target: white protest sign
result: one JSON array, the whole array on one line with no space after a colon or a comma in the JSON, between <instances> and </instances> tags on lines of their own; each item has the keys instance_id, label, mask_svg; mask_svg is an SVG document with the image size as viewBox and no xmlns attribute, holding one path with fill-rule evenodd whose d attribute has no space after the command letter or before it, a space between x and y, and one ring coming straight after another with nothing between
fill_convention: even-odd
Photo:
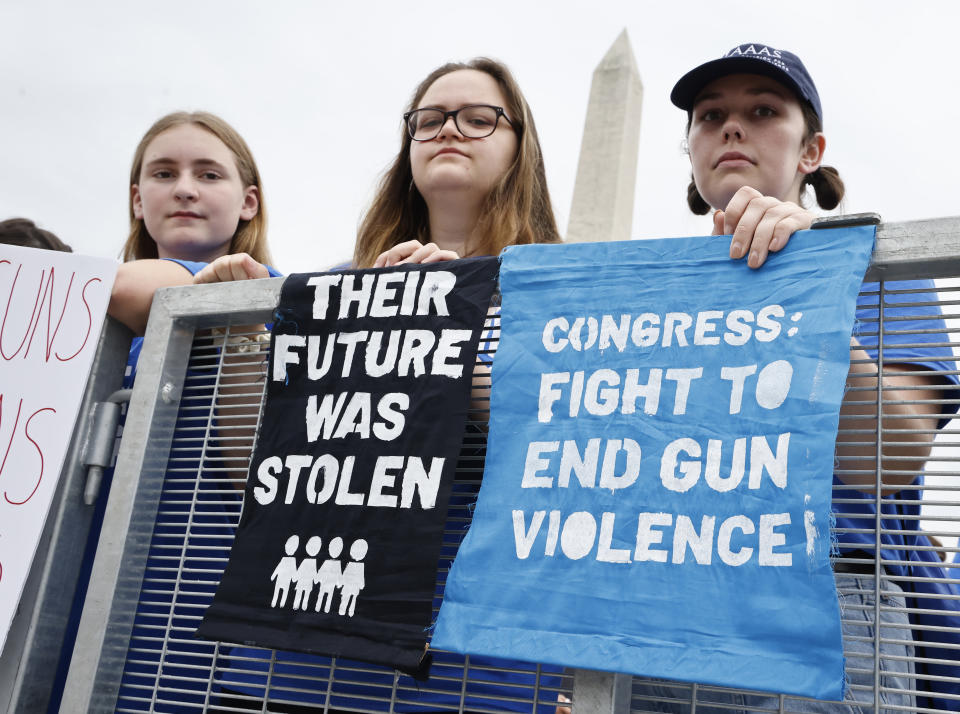
<instances>
[{"instance_id":1,"label":"white protest sign","mask_svg":"<svg viewBox=\"0 0 960 714\"><path fill-rule=\"evenodd\" d=\"M59 252L0 245L0 460L0 653L16 610L52 500L92 362L117 269L116 261Z\"/></svg>"}]
</instances>

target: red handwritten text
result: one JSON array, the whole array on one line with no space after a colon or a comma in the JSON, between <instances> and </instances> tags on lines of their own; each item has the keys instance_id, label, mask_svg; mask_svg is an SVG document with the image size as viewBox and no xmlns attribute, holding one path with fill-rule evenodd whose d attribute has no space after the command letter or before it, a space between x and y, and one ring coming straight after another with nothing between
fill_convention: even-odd
<instances>
[{"instance_id":1,"label":"red handwritten text","mask_svg":"<svg viewBox=\"0 0 960 714\"><path fill-rule=\"evenodd\" d=\"M34 419L45 412L57 413L52 407L43 407L31 410L28 406L29 416L21 420L24 410L24 397L16 401L16 410L12 426L8 426L13 412L13 400L8 399L5 410L4 395L0 394L0 436L9 429L2 461L0 461L0 484L13 480L16 487L3 490L4 501L12 505L19 506L27 503L34 495L42 482L44 474L44 454L41 446L34 437L31 427ZM12 450L14 454L13 463L25 464L29 457L22 452L25 448L29 454L30 448L24 444L24 439L31 444L37 455L33 458L37 463L35 467L35 476L30 476L23 470L15 470L3 477ZM53 430L47 425L45 433L50 434Z\"/></svg>"},{"instance_id":2,"label":"red handwritten text","mask_svg":"<svg viewBox=\"0 0 960 714\"><path fill-rule=\"evenodd\" d=\"M38 329L45 323L42 354L43 362L49 362L52 354L60 361L68 361L78 356L88 342L93 323L93 319L87 292L94 284L103 284L100 278L88 278L77 296L74 286L78 278L76 270L58 278L55 267L41 269L34 291L27 282L28 275L21 276L25 264L14 264L4 258L0 263L0 284L6 293L6 304L0 328L0 357L7 361L19 356L23 359L29 358ZM69 333L79 340L79 345L72 354L53 350L66 315L66 324L71 326ZM6 287L12 271L12 279ZM76 328L85 323L85 328ZM29 312L29 319L23 320ZM17 289L18 281L22 286Z\"/></svg>"}]
</instances>

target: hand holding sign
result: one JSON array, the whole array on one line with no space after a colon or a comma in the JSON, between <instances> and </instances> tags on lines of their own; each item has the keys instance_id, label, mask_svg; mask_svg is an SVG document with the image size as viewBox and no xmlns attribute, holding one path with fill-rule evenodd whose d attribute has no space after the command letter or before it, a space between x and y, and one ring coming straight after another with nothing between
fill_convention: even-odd
<instances>
[{"instance_id":1,"label":"hand holding sign","mask_svg":"<svg viewBox=\"0 0 960 714\"><path fill-rule=\"evenodd\" d=\"M813 214L795 203L764 195L750 186L743 186L734 195L724 210L716 210L713 215L713 235L732 235L729 254L732 259L747 257L747 264L752 268L759 268L765 263L768 253L782 250L795 232L809 228L814 218Z\"/></svg>"},{"instance_id":2,"label":"hand holding sign","mask_svg":"<svg viewBox=\"0 0 960 714\"><path fill-rule=\"evenodd\" d=\"M375 268L390 267L403 264L426 264L454 260L460 257L455 251L441 249L434 243L423 244L416 240L412 240L401 243L382 253L376 259L373 266Z\"/></svg>"}]
</instances>

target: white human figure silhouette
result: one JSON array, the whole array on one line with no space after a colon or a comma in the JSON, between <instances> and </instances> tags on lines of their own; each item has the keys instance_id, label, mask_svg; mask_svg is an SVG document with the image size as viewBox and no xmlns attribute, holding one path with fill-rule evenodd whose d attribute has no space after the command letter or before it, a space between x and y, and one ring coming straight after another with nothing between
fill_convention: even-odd
<instances>
[{"instance_id":1,"label":"white human figure silhouette","mask_svg":"<svg viewBox=\"0 0 960 714\"><path fill-rule=\"evenodd\" d=\"M307 610L309 598L314 586L317 573L317 562L315 556L319 553L322 542L320 536L313 536L308 541L305 549L308 557L304 558L297 569L295 577L296 585L295 596L293 604L294 609Z\"/></svg>"},{"instance_id":2,"label":"white human figure silhouette","mask_svg":"<svg viewBox=\"0 0 960 714\"><path fill-rule=\"evenodd\" d=\"M329 542L328 548L330 556L320 567L315 579L320 585L314 609L319 613L322 604L324 613L329 613L335 588L340 587L342 579L342 569L339 557L342 552L343 544L342 538L336 537Z\"/></svg>"},{"instance_id":3,"label":"white human figure silhouette","mask_svg":"<svg viewBox=\"0 0 960 714\"><path fill-rule=\"evenodd\" d=\"M279 607L284 607L290 583L296 577L297 569L297 559L293 557L299 545L299 536L291 535L287 540L285 546L286 557L282 557L270 578L276 582L271 607L278 607L277 601L279 596Z\"/></svg>"},{"instance_id":4,"label":"white human figure silhouette","mask_svg":"<svg viewBox=\"0 0 960 714\"><path fill-rule=\"evenodd\" d=\"M368 545L364 539L358 539L350 546L350 555L353 560L344 566L342 577L342 586L339 610L340 615L348 614L348 616L353 617L358 593L365 587L364 568L362 561L367 553Z\"/></svg>"}]
</instances>

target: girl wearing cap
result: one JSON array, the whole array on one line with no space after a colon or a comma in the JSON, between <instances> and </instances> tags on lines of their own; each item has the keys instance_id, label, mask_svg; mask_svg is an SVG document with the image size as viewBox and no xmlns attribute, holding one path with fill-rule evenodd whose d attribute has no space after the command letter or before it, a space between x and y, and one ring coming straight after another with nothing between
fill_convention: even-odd
<instances>
[{"instance_id":1,"label":"girl wearing cap","mask_svg":"<svg viewBox=\"0 0 960 714\"><path fill-rule=\"evenodd\" d=\"M835 209L844 195L844 186L836 169L822 164L826 141L822 132L822 110L816 87L799 58L789 52L757 44L739 45L720 59L702 65L679 79L670 96L674 104L688 112L687 139L693 175L686 195L692 212L702 216L714 208L714 234L732 235L730 255L737 260L746 256L750 267L761 267L768 254L784 248L793 232L810 227L814 215L802 207L801 198L807 185L812 186L821 209Z\"/></svg>"},{"instance_id":2,"label":"girl wearing cap","mask_svg":"<svg viewBox=\"0 0 960 714\"><path fill-rule=\"evenodd\" d=\"M832 210L843 197L844 186L836 170L823 164L825 145L820 98L809 74L797 55L762 44L744 44L682 76L671 93L672 103L688 112L687 140L693 176L686 195L692 212L702 215L713 209L713 234L731 235L730 256L757 268L786 245L795 231L810 227L814 215L801 204L807 185L813 188L820 207ZM898 317L897 332L919 332L905 336L884 334L883 430L907 430L896 447L884 445L884 456L895 461L895 474L884 473L885 496L896 494L899 503L882 505L883 528L909 534L883 534L881 551L886 573L897 578L935 575L924 561L937 555L919 549L931 545L923 535L908 535L918 530L919 503L918 483L936 431L945 421L940 402L957 383L957 377L932 374L956 369L950 349L918 346L918 342L949 343L945 334L930 334L931 328L945 329L938 307L885 307L884 318ZM874 444L862 444L879 428L871 401L877 390L876 337L852 338L851 365L841 414L857 434L857 444L837 442L839 470L834 476L836 524L842 561L835 564L837 586L844 603L843 624L849 683L848 703L874 704L874 564L876 509ZM880 701L888 705L913 706L918 702L912 692L928 687L911 658L922 653L903 637L918 621L901 612L916 583L885 579L880 633ZM877 321L877 284L866 284L858 306L858 319ZM885 302L936 303L936 293L885 294ZM931 280L886 283L886 289L936 290ZM803 702L803 711L846 711L846 705ZM713 701L729 703L732 694L719 694ZM918 607L931 608L927 598ZM929 668L927 674L945 674Z\"/></svg>"}]
</instances>

